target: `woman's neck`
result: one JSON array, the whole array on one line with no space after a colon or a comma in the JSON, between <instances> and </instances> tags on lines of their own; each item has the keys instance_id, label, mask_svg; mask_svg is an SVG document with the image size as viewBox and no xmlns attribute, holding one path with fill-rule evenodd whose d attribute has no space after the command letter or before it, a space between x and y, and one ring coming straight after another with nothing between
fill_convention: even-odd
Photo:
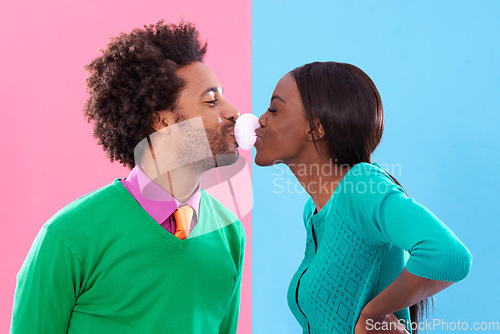
<instances>
[{"instance_id":1,"label":"woman's neck","mask_svg":"<svg viewBox=\"0 0 500 334\"><path fill-rule=\"evenodd\" d=\"M297 179L311 197L318 212L325 206L333 194L336 188L344 176L349 170L350 166L337 164L329 157L325 158L326 154L320 154L315 150L310 150L315 152L312 152L305 157L296 161L286 163Z\"/></svg>"}]
</instances>

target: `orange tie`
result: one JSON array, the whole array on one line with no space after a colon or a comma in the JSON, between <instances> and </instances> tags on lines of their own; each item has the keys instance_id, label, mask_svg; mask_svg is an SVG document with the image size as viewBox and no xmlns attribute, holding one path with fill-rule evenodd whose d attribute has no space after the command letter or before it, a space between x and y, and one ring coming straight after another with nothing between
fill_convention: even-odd
<instances>
[{"instance_id":1,"label":"orange tie","mask_svg":"<svg viewBox=\"0 0 500 334\"><path fill-rule=\"evenodd\" d=\"M193 215L193 209L189 204L184 206L180 207L174 211L173 215L176 225L176 229L174 235L175 236L180 239L183 240L187 238L190 232L191 226L191 222Z\"/></svg>"}]
</instances>

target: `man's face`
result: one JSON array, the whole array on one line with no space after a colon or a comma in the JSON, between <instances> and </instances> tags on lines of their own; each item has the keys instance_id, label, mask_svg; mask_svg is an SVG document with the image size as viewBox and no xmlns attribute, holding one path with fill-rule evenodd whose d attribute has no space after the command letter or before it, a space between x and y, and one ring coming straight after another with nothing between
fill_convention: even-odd
<instances>
[{"instance_id":1,"label":"man's face","mask_svg":"<svg viewBox=\"0 0 500 334\"><path fill-rule=\"evenodd\" d=\"M215 166L221 166L234 163L238 157L238 148L234 135L234 128L235 122L239 115L236 109L227 101L223 97L222 92L222 88L216 77L208 67L200 62L195 62L188 65L182 66L176 71L176 75L185 82L185 87L181 92L176 102L174 114L178 116L174 122L184 121L197 117L201 117L203 125L210 147L212 155L214 158ZM198 150L202 148L194 146L192 147L181 147L182 153L189 155L189 150Z\"/></svg>"}]
</instances>

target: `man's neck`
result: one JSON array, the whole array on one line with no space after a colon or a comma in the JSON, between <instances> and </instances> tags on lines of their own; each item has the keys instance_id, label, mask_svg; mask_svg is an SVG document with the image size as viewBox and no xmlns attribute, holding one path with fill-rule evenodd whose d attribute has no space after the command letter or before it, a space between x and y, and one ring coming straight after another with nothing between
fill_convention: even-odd
<instances>
[{"instance_id":1,"label":"man's neck","mask_svg":"<svg viewBox=\"0 0 500 334\"><path fill-rule=\"evenodd\" d=\"M146 175L179 202L184 203L191 197L196 190L199 184L199 180L205 171L193 166L185 166L160 174L159 176L151 170L142 170Z\"/></svg>"}]
</instances>

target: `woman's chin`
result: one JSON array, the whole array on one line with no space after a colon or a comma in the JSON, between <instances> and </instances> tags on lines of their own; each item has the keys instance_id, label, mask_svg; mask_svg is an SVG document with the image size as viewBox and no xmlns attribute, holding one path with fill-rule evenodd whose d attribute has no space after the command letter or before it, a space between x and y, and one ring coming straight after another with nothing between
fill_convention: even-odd
<instances>
[{"instance_id":1,"label":"woman's chin","mask_svg":"<svg viewBox=\"0 0 500 334\"><path fill-rule=\"evenodd\" d=\"M257 154L255 157L255 161L254 159L256 165L261 167L272 166L282 162L283 161L279 160L265 158L261 156L260 157L258 153Z\"/></svg>"},{"instance_id":2,"label":"woman's chin","mask_svg":"<svg viewBox=\"0 0 500 334\"><path fill-rule=\"evenodd\" d=\"M257 153L255 157L255 161L254 159L256 165L262 167L269 166L273 163L269 161L268 161L261 156L260 156L258 152Z\"/></svg>"},{"instance_id":3,"label":"woman's chin","mask_svg":"<svg viewBox=\"0 0 500 334\"><path fill-rule=\"evenodd\" d=\"M257 159L257 156L254 161L257 166L264 167L265 165L261 160Z\"/></svg>"}]
</instances>

